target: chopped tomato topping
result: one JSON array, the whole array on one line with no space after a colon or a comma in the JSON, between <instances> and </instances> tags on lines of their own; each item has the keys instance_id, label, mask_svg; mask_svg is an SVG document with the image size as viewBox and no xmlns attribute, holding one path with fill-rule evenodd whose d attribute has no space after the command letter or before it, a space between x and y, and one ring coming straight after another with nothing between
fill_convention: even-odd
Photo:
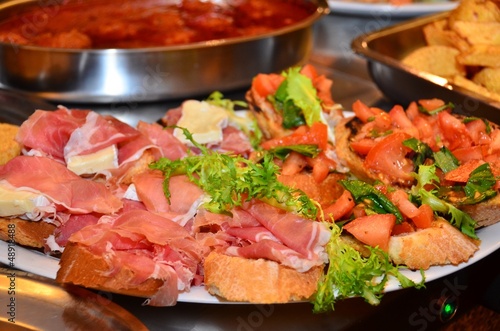
<instances>
[{"instance_id":1,"label":"chopped tomato topping","mask_svg":"<svg viewBox=\"0 0 500 331\"><path fill-rule=\"evenodd\" d=\"M401 212L404 216L408 218L412 218L418 214L418 207L411 202L407 193L403 189L399 189L387 195L394 204Z\"/></svg>"},{"instance_id":2,"label":"chopped tomato topping","mask_svg":"<svg viewBox=\"0 0 500 331\"><path fill-rule=\"evenodd\" d=\"M365 104L359 100L358 100L353 103L352 108L352 109L356 116L357 117L364 123L366 123L373 120L376 115L383 113L386 113L382 110L374 107L370 107Z\"/></svg>"},{"instance_id":3,"label":"chopped tomato topping","mask_svg":"<svg viewBox=\"0 0 500 331\"><path fill-rule=\"evenodd\" d=\"M294 175L302 171L307 165L307 161L304 155L294 151L291 151L283 163L281 173L284 175Z\"/></svg>"},{"instance_id":4,"label":"chopped tomato topping","mask_svg":"<svg viewBox=\"0 0 500 331\"><path fill-rule=\"evenodd\" d=\"M448 172L444 175L444 179L448 181L466 183L468 180L472 171L476 169L479 166L485 162L481 160L471 160Z\"/></svg>"},{"instance_id":5,"label":"chopped tomato topping","mask_svg":"<svg viewBox=\"0 0 500 331\"><path fill-rule=\"evenodd\" d=\"M361 155L367 155L372 148L377 144L377 141L373 139L369 138L363 138L356 141L352 141L349 146L357 153Z\"/></svg>"},{"instance_id":6,"label":"chopped tomato topping","mask_svg":"<svg viewBox=\"0 0 500 331\"><path fill-rule=\"evenodd\" d=\"M276 74L257 74L253 79L251 89L261 97L265 97L269 95L274 95L277 90L279 86L285 79L282 75Z\"/></svg>"},{"instance_id":7,"label":"chopped tomato topping","mask_svg":"<svg viewBox=\"0 0 500 331\"><path fill-rule=\"evenodd\" d=\"M271 139L261 144L262 148L267 149L267 150L281 146L302 145L306 144L309 145L317 145L320 150L326 150L328 143L328 130L327 126L323 123L319 122L315 122L311 127L302 126L296 129L292 134L279 138Z\"/></svg>"},{"instance_id":8,"label":"chopped tomato topping","mask_svg":"<svg viewBox=\"0 0 500 331\"><path fill-rule=\"evenodd\" d=\"M396 216L392 214L373 214L358 218L346 224L343 228L350 233L357 239L362 242L373 247L378 246L381 250L387 251L390 237L394 226L396 222Z\"/></svg>"},{"instance_id":9,"label":"chopped tomato topping","mask_svg":"<svg viewBox=\"0 0 500 331\"><path fill-rule=\"evenodd\" d=\"M466 127L464 123L459 119L449 113L450 112L443 111L438 114L438 124L441 132L445 141L445 145L452 151L459 147L468 147L472 145L472 140Z\"/></svg>"},{"instance_id":10,"label":"chopped tomato topping","mask_svg":"<svg viewBox=\"0 0 500 331\"><path fill-rule=\"evenodd\" d=\"M461 163L462 163L473 160L481 160L487 152L487 147L486 149L484 145L479 145L477 146L461 148L454 149L452 153L459 161Z\"/></svg>"},{"instance_id":11,"label":"chopped tomato topping","mask_svg":"<svg viewBox=\"0 0 500 331\"><path fill-rule=\"evenodd\" d=\"M399 224L395 224L392 232L392 236L401 234L414 232L415 230L411 224L409 222L405 221Z\"/></svg>"},{"instance_id":12,"label":"chopped tomato topping","mask_svg":"<svg viewBox=\"0 0 500 331\"><path fill-rule=\"evenodd\" d=\"M418 100L418 102L422 107L428 111L432 111L437 109L445 105L445 103L443 100L435 98L431 99L424 99Z\"/></svg>"},{"instance_id":13,"label":"chopped tomato topping","mask_svg":"<svg viewBox=\"0 0 500 331\"><path fill-rule=\"evenodd\" d=\"M488 134L487 131L487 127L484 121L480 119L477 119L465 124L467 130L473 142L478 145L483 144L488 144L491 142L491 138Z\"/></svg>"},{"instance_id":14,"label":"chopped tomato topping","mask_svg":"<svg viewBox=\"0 0 500 331\"><path fill-rule=\"evenodd\" d=\"M351 212L355 205L354 199L349 191L345 190L339 198L334 203L323 210L325 219L332 221L337 221Z\"/></svg>"},{"instance_id":15,"label":"chopped tomato topping","mask_svg":"<svg viewBox=\"0 0 500 331\"><path fill-rule=\"evenodd\" d=\"M317 183L322 182L328 175L331 171L335 170L336 166L336 162L328 157L324 151L322 151L314 158L307 157L308 164L312 167L312 173L313 177Z\"/></svg>"},{"instance_id":16,"label":"chopped tomato topping","mask_svg":"<svg viewBox=\"0 0 500 331\"><path fill-rule=\"evenodd\" d=\"M408 117L404 110L400 105L396 105L389 111L389 115L392 120L392 125L397 128L402 129L413 137L419 139L419 132L417 128L411 121Z\"/></svg>"},{"instance_id":17,"label":"chopped tomato topping","mask_svg":"<svg viewBox=\"0 0 500 331\"><path fill-rule=\"evenodd\" d=\"M406 113L409 119L413 121L414 119L415 118L420 115L420 112L419 112L417 103L413 101L408 106L406 110Z\"/></svg>"},{"instance_id":18,"label":"chopped tomato topping","mask_svg":"<svg viewBox=\"0 0 500 331\"><path fill-rule=\"evenodd\" d=\"M409 173L413 171L413 162L405 156L411 151L411 149L403 145L403 141L411 137L410 135L404 132L395 132L385 137L374 146L367 155L364 162L364 166L368 169L376 173L380 173L392 179L404 181L413 181L413 177Z\"/></svg>"},{"instance_id":19,"label":"chopped tomato topping","mask_svg":"<svg viewBox=\"0 0 500 331\"><path fill-rule=\"evenodd\" d=\"M434 213L432 209L429 205L423 204L418 208L418 213L413 217L411 219L417 228L423 229L428 228L430 227L432 222L434 219Z\"/></svg>"}]
</instances>

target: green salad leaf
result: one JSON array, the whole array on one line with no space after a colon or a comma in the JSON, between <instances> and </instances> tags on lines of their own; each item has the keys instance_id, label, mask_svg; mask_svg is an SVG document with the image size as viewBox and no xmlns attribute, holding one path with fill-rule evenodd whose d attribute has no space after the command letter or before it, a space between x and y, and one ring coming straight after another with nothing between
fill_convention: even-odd
<instances>
[{"instance_id":1,"label":"green salad leaf","mask_svg":"<svg viewBox=\"0 0 500 331\"><path fill-rule=\"evenodd\" d=\"M310 126L314 123L320 121L322 109L320 100L310 78L300 73L300 67L294 67L283 73L285 79L280 85L274 96L271 99L276 109L282 112L283 118L283 127L289 129L306 124Z\"/></svg>"},{"instance_id":2,"label":"green salad leaf","mask_svg":"<svg viewBox=\"0 0 500 331\"><path fill-rule=\"evenodd\" d=\"M243 202L256 198L278 207L301 215L307 218L316 219L318 208L315 202L308 198L306 194L299 190L291 188L278 181L277 174L279 170L278 166L274 163L272 154L267 153L263 155L261 162L257 163L240 156L220 153L211 150L195 142L188 130L181 128L187 138L201 151L201 155L190 155L178 160L163 158L149 165L151 169L161 170L165 176L164 185L165 196L169 199L171 195L169 189L169 180L171 176L183 174L187 175L189 179L203 190L209 198L202 204L206 209L215 213L229 213L235 206L241 206Z\"/></svg>"},{"instance_id":3,"label":"green salad leaf","mask_svg":"<svg viewBox=\"0 0 500 331\"><path fill-rule=\"evenodd\" d=\"M326 274L319 280L317 292L312 300L313 306L313 312L318 313L334 310L335 303L339 300L352 297L362 297L369 303L373 305L378 305L383 294L385 286L391 276L396 278L403 288L413 287L420 288L425 287L425 273L421 270L422 281L417 283L411 280L399 271L404 267L392 265L387 253L377 248L366 246L370 251L370 255L367 257L362 256L359 252L340 238L341 230L336 224L328 223L332 234L326 248L329 257L329 261Z\"/></svg>"}]
</instances>

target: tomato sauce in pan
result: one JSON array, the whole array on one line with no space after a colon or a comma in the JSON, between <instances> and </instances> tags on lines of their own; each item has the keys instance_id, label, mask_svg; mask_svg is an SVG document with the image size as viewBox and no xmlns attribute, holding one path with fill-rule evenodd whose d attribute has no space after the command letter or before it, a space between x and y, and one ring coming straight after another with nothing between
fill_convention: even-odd
<instances>
[{"instance_id":1,"label":"tomato sauce in pan","mask_svg":"<svg viewBox=\"0 0 500 331\"><path fill-rule=\"evenodd\" d=\"M6 43L50 47L79 49L130 48L156 47L186 44L217 39L222 39L263 34L301 21L313 14L317 7L311 2L295 0L141 0L118 1L114 0L101 1L95 0L54 0L34 2L32 7L0 23L0 40Z\"/></svg>"}]
</instances>

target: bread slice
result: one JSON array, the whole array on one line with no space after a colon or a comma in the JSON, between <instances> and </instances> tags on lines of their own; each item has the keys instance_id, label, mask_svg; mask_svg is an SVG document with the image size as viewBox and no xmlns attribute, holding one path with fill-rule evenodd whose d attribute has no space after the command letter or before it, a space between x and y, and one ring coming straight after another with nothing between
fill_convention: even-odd
<instances>
[{"instance_id":1,"label":"bread slice","mask_svg":"<svg viewBox=\"0 0 500 331\"><path fill-rule=\"evenodd\" d=\"M496 196L486 201L477 204L460 206L460 209L470 215L477 223L477 228L488 226L499 222L500 218L500 195L496 195Z\"/></svg>"},{"instance_id":2,"label":"bread slice","mask_svg":"<svg viewBox=\"0 0 500 331\"><path fill-rule=\"evenodd\" d=\"M130 281L134 276L131 270L125 267L122 268L110 278L109 273L109 267L105 259L100 256L93 254L86 246L77 244L70 242L66 247L59 263L60 267L57 273L56 281L60 283L68 283L94 289L120 294L146 298L154 295L163 284L163 280L150 278L137 285L132 285Z\"/></svg>"},{"instance_id":3,"label":"bread slice","mask_svg":"<svg viewBox=\"0 0 500 331\"><path fill-rule=\"evenodd\" d=\"M209 254L204 262L205 286L208 292L229 301L244 302L259 304L282 303L307 300L317 291L317 284L323 272L323 267L316 267L303 274L291 268L283 266L276 262L262 259L253 260L225 255L214 251Z\"/></svg>"},{"instance_id":4,"label":"bread slice","mask_svg":"<svg viewBox=\"0 0 500 331\"><path fill-rule=\"evenodd\" d=\"M479 241L471 239L462 233L445 220L434 221L431 227L414 232L391 237L389 243L389 255L392 261L397 264L406 265L410 270L427 269L433 265L444 265L448 264L457 265L468 260L479 248Z\"/></svg>"},{"instance_id":5,"label":"bread slice","mask_svg":"<svg viewBox=\"0 0 500 331\"><path fill-rule=\"evenodd\" d=\"M55 230L56 225L41 221L32 221L16 218L10 219L4 218L0 218L0 240L6 241L13 240L19 245L35 248L44 248L46 240ZM14 231L9 232L9 229L14 229ZM13 235L13 238L10 236Z\"/></svg>"}]
</instances>

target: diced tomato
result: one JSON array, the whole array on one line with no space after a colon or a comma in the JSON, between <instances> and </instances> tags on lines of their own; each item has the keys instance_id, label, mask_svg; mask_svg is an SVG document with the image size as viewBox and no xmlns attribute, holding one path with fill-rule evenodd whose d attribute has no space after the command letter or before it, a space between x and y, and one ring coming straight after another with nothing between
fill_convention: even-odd
<instances>
[{"instance_id":1,"label":"diced tomato","mask_svg":"<svg viewBox=\"0 0 500 331\"><path fill-rule=\"evenodd\" d=\"M377 141L373 139L369 138L362 138L362 139L355 141L350 142L350 147L357 153L361 155L367 155L372 148L377 144Z\"/></svg>"},{"instance_id":2,"label":"diced tomato","mask_svg":"<svg viewBox=\"0 0 500 331\"><path fill-rule=\"evenodd\" d=\"M376 108L370 107L365 104L359 100L358 100L353 103L352 108L352 109L356 116L358 118L364 123L366 123L372 120L377 115L381 113L383 113L383 111Z\"/></svg>"},{"instance_id":3,"label":"diced tomato","mask_svg":"<svg viewBox=\"0 0 500 331\"><path fill-rule=\"evenodd\" d=\"M366 216L367 214L365 208L366 207L362 205L364 204L357 204L352 210L352 215L354 218L354 219Z\"/></svg>"},{"instance_id":4,"label":"diced tomato","mask_svg":"<svg viewBox=\"0 0 500 331\"><path fill-rule=\"evenodd\" d=\"M431 117L418 114L418 115L413 118L413 123L419 132L419 139L430 146L432 150L436 151L440 149L439 148L436 143L436 138L434 126L431 121Z\"/></svg>"},{"instance_id":5,"label":"diced tomato","mask_svg":"<svg viewBox=\"0 0 500 331\"><path fill-rule=\"evenodd\" d=\"M472 145L472 140L466 127L464 123L459 119L444 110L438 114L438 124L443 137L445 141L445 145L452 151L459 147L468 147Z\"/></svg>"},{"instance_id":6,"label":"diced tomato","mask_svg":"<svg viewBox=\"0 0 500 331\"><path fill-rule=\"evenodd\" d=\"M411 218L416 227L422 229L428 228L432 225L431 224L434 219L434 213L432 209L429 205L425 204L422 204L418 209L418 213L413 217Z\"/></svg>"},{"instance_id":7,"label":"diced tomato","mask_svg":"<svg viewBox=\"0 0 500 331\"><path fill-rule=\"evenodd\" d=\"M408 106L406 110L406 113L408 117L411 121L413 121L415 117L419 116L420 114L417 103L413 101Z\"/></svg>"},{"instance_id":8,"label":"diced tomato","mask_svg":"<svg viewBox=\"0 0 500 331\"><path fill-rule=\"evenodd\" d=\"M488 134L487 131L487 127L484 121L480 119L477 119L465 124L467 130L474 143L479 145L482 144L488 144L491 142L491 138Z\"/></svg>"},{"instance_id":9,"label":"diced tomato","mask_svg":"<svg viewBox=\"0 0 500 331\"><path fill-rule=\"evenodd\" d=\"M418 100L418 102L422 107L428 111L431 111L439 108L445 105L445 103L443 100L435 98L431 99L424 99Z\"/></svg>"},{"instance_id":10,"label":"diced tomato","mask_svg":"<svg viewBox=\"0 0 500 331\"><path fill-rule=\"evenodd\" d=\"M460 162L460 163L464 163L471 160L479 160L483 159L483 156L487 153L487 149L488 148L483 145L476 145L478 146L459 148L454 149L452 153Z\"/></svg>"},{"instance_id":11,"label":"diced tomato","mask_svg":"<svg viewBox=\"0 0 500 331\"><path fill-rule=\"evenodd\" d=\"M251 89L261 97L266 97L269 95L273 95L276 91L281 83L286 79L281 75L277 74L257 74L253 79Z\"/></svg>"},{"instance_id":12,"label":"diced tomato","mask_svg":"<svg viewBox=\"0 0 500 331\"><path fill-rule=\"evenodd\" d=\"M404 132L395 132L385 137L374 146L367 155L364 161L364 164L366 168L377 173L381 173L392 179L407 181L412 181L413 177L409 173L413 171L413 162L405 156L411 151L411 149L403 145L403 141L411 137L410 135Z\"/></svg>"},{"instance_id":13,"label":"diced tomato","mask_svg":"<svg viewBox=\"0 0 500 331\"><path fill-rule=\"evenodd\" d=\"M327 157L324 152L320 152L317 157L313 158L308 158L308 162L312 167L312 173L313 177L317 183L322 182L328 175L331 171L335 170L336 166L335 161Z\"/></svg>"},{"instance_id":14,"label":"diced tomato","mask_svg":"<svg viewBox=\"0 0 500 331\"><path fill-rule=\"evenodd\" d=\"M395 105L388 113L392 121L392 125L397 128L402 129L413 137L419 139L419 132L417 128L410 120L401 105Z\"/></svg>"},{"instance_id":15,"label":"diced tomato","mask_svg":"<svg viewBox=\"0 0 500 331\"><path fill-rule=\"evenodd\" d=\"M283 162L281 173L284 175L294 175L302 171L307 165L307 161L305 157L301 154L297 152L292 151Z\"/></svg>"},{"instance_id":16,"label":"diced tomato","mask_svg":"<svg viewBox=\"0 0 500 331\"><path fill-rule=\"evenodd\" d=\"M408 218L412 218L418 214L418 207L411 202L407 193L401 189L397 190L388 194L390 199L394 204L401 212L404 216Z\"/></svg>"},{"instance_id":17,"label":"diced tomato","mask_svg":"<svg viewBox=\"0 0 500 331\"><path fill-rule=\"evenodd\" d=\"M317 145L319 149L324 150L327 148L328 142L328 130L327 126L323 123L319 122L315 122L311 127L303 126L299 127L292 134L279 138L271 139L261 144L262 148L267 149L267 150L281 146L285 146L306 144Z\"/></svg>"},{"instance_id":18,"label":"diced tomato","mask_svg":"<svg viewBox=\"0 0 500 331\"><path fill-rule=\"evenodd\" d=\"M414 232L415 230L411 224L409 222L405 221L399 224L395 224L391 235L397 235L401 234Z\"/></svg>"},{"instance_id":19,"label":"diced tomato","mask_svg":"<svg viewBox=\"0 0 500 331\"><path fill-rule=\"evenodd\" d=\"M334 203L323 210L324 215L327 220L333 221L337 221L351 212L355 205L354 199L349 191L345 190L342 194Z\"/></svg>"},{"instance_id":20,"label":"diced tomato","mask_svg":"<svg viewBox=\"0 0 500 331\"><path fill-rule=\"evenodd\" d=\"M485 162L481 160L471 160L448 172L444 175L444 179L448 181L466 183L468 180L472 171L476 169L479 166Z\"/></svg>"},{"instance_id":21,"label":"diced tomato","mask_svg":"<svg viewBox=\"0 0 500 331\"><path fill-rule=\"evenodd\" d=\"M392 214L373 214L358 218L357 218L342 227L360 241L373 247L378 246L381 250L387 251L390 237L394 226L396 222L396 216Z\"/></svg>"},{"instance_id":22,"label":"diced tomato","mask_svg":"<svg viewBox=\"0 0 500 331\"><path fill-rule=\"evenodd\" d=\"M313 65L309 64L306 64L301 68L300 73L303 75L313 80L317 77L318 77L318 74L316 69Z\"/></svg>"}]
</instances>

